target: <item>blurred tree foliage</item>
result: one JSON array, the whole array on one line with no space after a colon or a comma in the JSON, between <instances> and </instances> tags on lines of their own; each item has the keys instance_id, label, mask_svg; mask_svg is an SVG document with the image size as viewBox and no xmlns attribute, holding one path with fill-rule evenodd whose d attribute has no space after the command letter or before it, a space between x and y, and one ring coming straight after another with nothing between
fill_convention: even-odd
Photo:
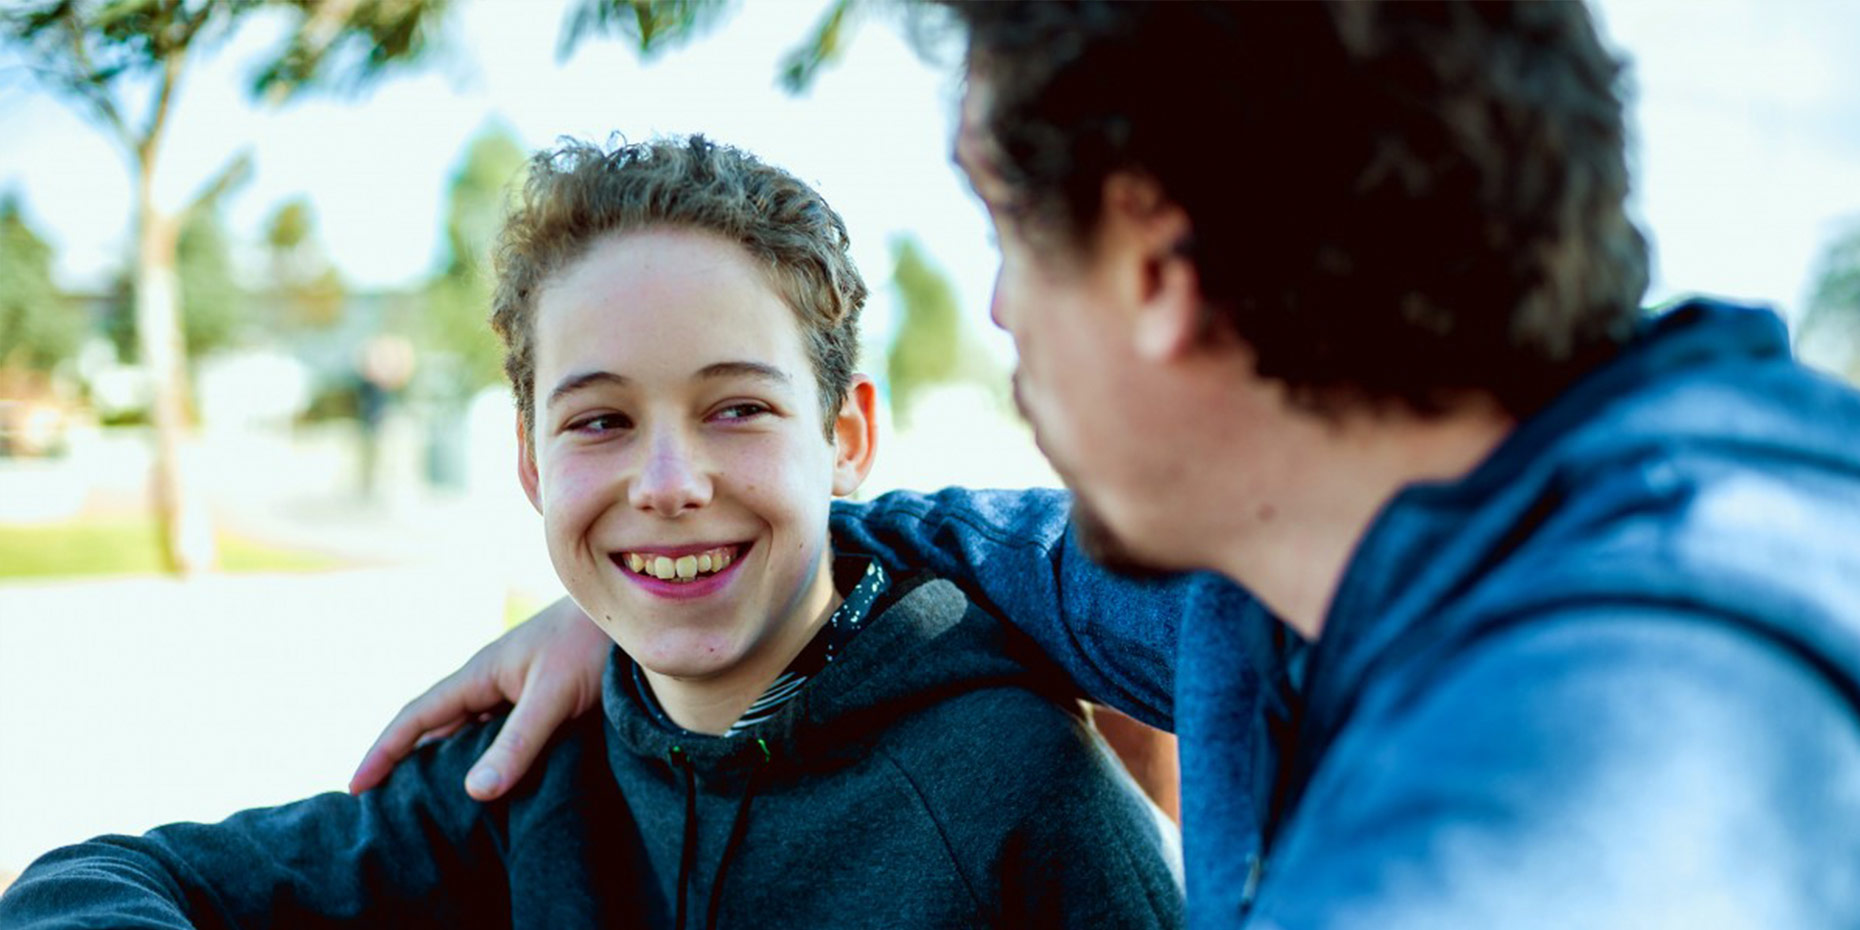
<instances>
[{"instance_id":1,"label":"blurred tree foliage","mask_svg":"<svg viewBox=\"0 0 1860 930\"><path fill-rule=\"evenodd\" d=\"M221 211L216 208L191 211L182 226L177 246L177 268L184 296L183 313L183 336L189 359L194 360L236 344L243 334L247 319L247 295L236 279L233 270L228 238Z\"/></svg>"},{"instance_id":2,"label":"blurred tree foliage","mask_svg":"<svg viewBox=\"0 0 1860 930\"><path fill-rule=\"evenodd\" d=\"M53 279L53 249L26 221L17 194L10 192L0 197L0 370L13 369L46 373L75 354L87 329L80 308L58 291Z\"/></svg>"},{"instance_id":3,"label":"blurred tree foliage","mask_svg":"<svg viewBox=\"0 0 1860 930\"><path fill-rule=\"evenodd\" d=\"M36 82L64 99L114 143L125 156L133 179L134 276L132 289L138 357L150 373L154 445L152 499L165 565L179 575L210 567L215 560L213 536L204 508L189 491L179 450L189 417L186 341L225 327L196 326L190 338L181 319L189 305L211 315L225 293L183 305L181 251L184 227L204 213L199 204L217 198L244 163L236 157L194 204L175 212L155 203L154 186L175 103L189 66L258 10L285 10L295 15L295 25L273 62L260 68L253 86L276 101L315 83L354 88L369 84L393 66L414 60L425 51L424 38L438 28L444 0L12 0L0 13L0 43L17 53ZM195 226L192 275L210 277L215 273L213 229Z\"/></svg>"},{"instance_id":4,"label":"blurred tree foliage","mask_svg":"<svg viewBox=\"0 0 1860 930\"><path fill-rule=\"evenodd\" d=\"M443 45L443 34L453 0L231 0L232 5L283 7L294 12L294 27L283 45L252 76L250 88L253 95L273 103L285 102L313 89L352 95L368 91L393 72L428 59Z\"/></svg>"},{"instance_id":5,"label":"blurred tree foliage","mask_svg":"<svg viewBox=\"0 0 1860 930\"><path fill-rule=\"evenodd\" d=\"M558 44L558 58L567 59L586 38L605 35L616 36L631 44L644 61L691 41L721 24L738 5L728 0L572 0ZM806 37L783 56L778 68L778 80L790 94L806 91L823 67L840 58L864 11L872 5L872 0L830 0Z\"/></svg>"},{"instance_id":6,"label":"blurred tree foliage","mask_svg":"<svg viewBox=\"0 0 1860 930\"><path fill-rule=\"evenodd\" d=\"M907 235L892 239L893 272L892 281L898 297L902 318L887 353L887 376L893 413L901 423L908 423L911 406L927 389L939 384L966 382L996 389L1000 378L996 365L966 327L955 293L945 274L929 260L918 241Z\"/></svg>"},{"instance_id":7,"label":"blurred tree foliage","mask_svg":"<svg viewBox=\"0 0 1860 930\"><path fill-rule=\"evenodd\" d=\"M567 59L586 38L598 35L618 35L632 44L643 59L649 60L663 50L685 43L714 26L731 8L730 0L578 0L570 3L568 14L558 42L558 59Z\"/></svg>"},{"instance_id":8,"label":"blurred tree foliage","mask_svg":"<svg viewBox=\"0 0 1860 930\"><path fill-rule=\"evenodd\" d=\"M1848 379L1860 382L1860 222L1856 222L1825 247L1819 260L1814 289L1803 324L1804 337L1830 340L1845 355Z\"/></svg>"},{"instance_id":9,"label":"blurred tree foliage","mask_svg":"<svg viewBox=\"0 0 1860 930\"><path fill-rule=\"evenodd\" d=\"M523 147L506 127L496 124L482 131L469 144L448 188L443 267L424 289L424 309L417 333L423 349L444 355L457 382L452 388L462 394L502 380L502 347L486 323L489 314L491 285L488 252L502 220L507 193L520 184L526 157Z\"/></svg>"},{"instance_id":10,"label":"blurred tree foliage","mask_svg":"<svg viewBox=\"0 0 1860 930\"><path fill-rule=\"evenodd\" d=\"M325 330L333 328L340 322L347 298L347 289L338 271L329 260L317 238L314 211L307 198L299 197L283 204L275 210L265 226L265 242L269 260L270 286L276 327L285 330Z\"/></svg>"}]
</instances>

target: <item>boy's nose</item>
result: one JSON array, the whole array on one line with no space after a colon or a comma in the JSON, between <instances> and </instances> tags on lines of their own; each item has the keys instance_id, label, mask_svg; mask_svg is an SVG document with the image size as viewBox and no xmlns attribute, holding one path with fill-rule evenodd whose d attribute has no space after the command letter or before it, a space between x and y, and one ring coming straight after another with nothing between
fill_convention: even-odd
<instances>
[{"instance_id":1,"label":"boy's nose","mask_svg":"<svg viewBox=\"0 0 1860 930\"><path fill-rule=\"evenodd\" d=\"M713 489L712 483L688 444L670 431L659 431L653 436L643 467L629 488L630 503L636 508L653 511L663 516L673 517L709 504Z\"/></svg>"}]
</instances>

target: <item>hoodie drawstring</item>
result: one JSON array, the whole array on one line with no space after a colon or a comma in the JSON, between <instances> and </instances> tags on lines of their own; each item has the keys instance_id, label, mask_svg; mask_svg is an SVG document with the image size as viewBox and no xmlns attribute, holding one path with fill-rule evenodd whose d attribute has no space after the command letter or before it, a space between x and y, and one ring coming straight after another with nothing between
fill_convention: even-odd
<instances>
[{"instance_id":1,"label":"hoodie drawstring","mask_svg":"<svg viewBox=\"0 0 1860 930\"><path fill-rule=\"evenodd\" d=\"M773 757L765 739L756 739L763 756L746 778L743 796L740 802L727 840L722 852L709 896L704 930L716 930L723 881L727 870L746 833L749 808L757 790L759 778L767 768Z\"/></svg>"},{"instance_id":2,"label":"hoodie drawstring","mask_svg":"<svg viewBox=\"0 0 1860 930\"><path fill-rule=\"evenodd\" d=\"M686 930L687 892L689 878L695 858L697 833L695 770L681 746L674 746L667 755L673 768L683 769L685 790L685 818L683 842L677 881L677 894L675 924L676 930Z\"/></svg>"},{"instance_id":3,"label":"hoodie drawstring","mask_svg":"<svg viewBox=\"0 0 1860 930\"><path fill-rule=\"evenodd\" d=\"M745 780L744 791L718 864L708 900L705 924L706 930L716 930L722 886L726 872L746 834L748 813L759 786L759 779L772 760L772 753L764 739L756 739L756 743L761 751L761 757ZM685 823L677 885L675 927L680 930L686 929L689 883L694 864L697 845L697 824L695 768L682 747L675 746L667 753L670 764L684 773L685 795Z\"/></svg>"}]
</instances>

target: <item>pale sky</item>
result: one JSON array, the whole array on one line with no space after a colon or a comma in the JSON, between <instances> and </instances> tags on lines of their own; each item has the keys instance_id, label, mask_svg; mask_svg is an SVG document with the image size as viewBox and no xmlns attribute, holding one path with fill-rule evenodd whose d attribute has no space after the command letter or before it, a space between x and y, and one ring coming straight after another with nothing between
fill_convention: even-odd
<instances>
[{"instance_id":1,"label":"pale sky","mask_svg":"<svg viewBox=\"0 0 1860 930\"><path fill-rule=\"evenodd\" d=\"M715 33L644 66L616 40L590 40L564 65L554 59L562 5L554 0L466 0L454 10L452 54L436 67L388 81L362 100L314 98L276 111L252 106L242 94L244 76L277 35L277 21L255 21L200 63L184 88L158 182L158 199L176 206L242 146L255 155L256 175L230 202L233 234L256 243L265 218L287 198L306 194L316 207L322 239L345 278L362 287L409 286L434 269L447 178L472 134L500 119L530 148L558 138L699 131L752 150L815 183L847 218L861 266L875 287L874 325L885 326L889 237L913 230L954 278L967 310L982 329L994 261L981 212L947 161L956 85L950 70L921 62L887 18L866 24L841 65L823 72L808 96L789 97L773 83L780 55L806 33L823 5L817 0L763 0L746 4ZM1757 299L1793 312L1804 304L1819 247L1860 214L1860 5L1846 0L1615 0L1600 5L1604 30L1631 58L1636 89L1636 207L1657 248L1654 299L1694 290ZM127 169L100 134L22 80L12 61L0 62L0 188L21 191L29 216L58 250L60 279L71 287L97 287L124 250L130 193Z\"/></svg>"}]
</instances>

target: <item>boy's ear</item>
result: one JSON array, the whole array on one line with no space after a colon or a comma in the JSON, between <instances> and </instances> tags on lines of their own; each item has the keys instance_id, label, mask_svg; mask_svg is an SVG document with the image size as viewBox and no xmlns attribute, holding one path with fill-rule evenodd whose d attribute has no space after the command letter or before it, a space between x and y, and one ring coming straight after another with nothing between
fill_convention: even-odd
<instances>
[{"instance_id":1,"label":"boy's ear","mask_svg":"<svg viewBox=\"0 0 1860 930\"><path fill-rule=\"evenodd\" d=\"M517 445L517 468L519 480L532 505L540 514L542 510L540 494L540 481L532 445L522 417L518 415L516 419Z\"/></svg>"},{"instance_id":2,"label":"boy's ear","mask_svg":"<svg viewBox=\"0 0 1860 930\"><path fill-rule=\"evenodd\" d=\"M833 494L846 497L856 491L868 475L874 462L877 441L876 388L871 378L863 374L855 374L847 390L845 399L834 423L834 431L836 455L833 480Z\"/></svg>"},{"instance_id":3,"label":"boy's ear","mask_svg":"<svg viewBox=\"0 0 1860 930\"><path fill-rule=\"evenodd\" d=\"M1197 271L1185 245L1192 240L1192 227L1186 210L1169 198L1154 178L1120 171L1105 180L1102 231L1104 242L1134 264L1135 310L1133 335L1139 356L1160 361L1176 358L1194 349L1204 330Z\"/></svg>"}]
</instances>

